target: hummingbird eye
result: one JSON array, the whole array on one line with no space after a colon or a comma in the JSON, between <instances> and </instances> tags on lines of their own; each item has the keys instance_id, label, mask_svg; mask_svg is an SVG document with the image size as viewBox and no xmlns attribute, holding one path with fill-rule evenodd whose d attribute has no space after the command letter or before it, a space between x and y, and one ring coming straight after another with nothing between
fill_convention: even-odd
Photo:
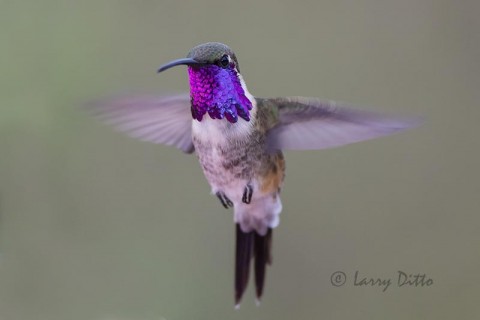
<instances>
[{"instance_id":1,"label":"hummingbird eye","mask_svg":"<svg viewBox=\"0 0 480 320\"><path fill-rule=\"evenodd\" d=\"M224 67L222 68L226 68L229 65L230 61L229 57L226 54L222 56L218 62L219 66Z\"/></svg>"}]
</instances>

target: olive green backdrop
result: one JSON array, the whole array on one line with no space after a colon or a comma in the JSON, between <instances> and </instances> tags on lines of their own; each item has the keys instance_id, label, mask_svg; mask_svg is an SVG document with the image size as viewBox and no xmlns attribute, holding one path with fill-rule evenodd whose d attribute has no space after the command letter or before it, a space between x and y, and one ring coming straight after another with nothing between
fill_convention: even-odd
<instances>
[{"instance_id":1,"label":"olive green backdrop","mask_svg":"<svg viewBox=\"0 0 480 320\"><path fill-rule=\"evenodd\" d=\"M480 26L478 1L375 1L119 1L2 1L0 10L0 319L96 320L277 319L472 319L480 314L480 216L479 212ZM261 307L255 307L251 285L238 312L233 309L233 268L234 228L231 216L212 195L195 158L169 147L137 142L90 118L80 106L89 100L121 92L175 92L188 90L187 72L180 67L157 76L156 67L171 59L185 56L192 46L208 41L225 42L236 51L244 77L252 94L260 96L305 95L340 100L386 112L424 116L427 122L420 128L399 135L325 151L287 152L287 175L282 197L284 205L280 226L274 233L274 266L268 270L266 292ZM398 270L411 274L424 273L434 281L430 287L390 286L385 293L380 286L354 286L353 277L356 270L366 277L395 279ZM346 272L346 282L341 288L331 285L331 274L336 271Z\"/></svg>"}]
</instances>

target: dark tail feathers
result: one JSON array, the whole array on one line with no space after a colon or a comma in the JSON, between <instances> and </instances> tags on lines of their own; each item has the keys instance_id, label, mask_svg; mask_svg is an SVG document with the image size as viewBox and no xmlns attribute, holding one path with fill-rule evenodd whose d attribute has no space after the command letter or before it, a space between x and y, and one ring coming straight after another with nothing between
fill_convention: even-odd
<instances>
[{"instance_id":1,"label":"dark tail feathers","mask_svg":"<svg viewBox=\"0 0 480 320\"><path fill-rule=\"evenodd\" d=\"M271 251L272 229L269 228L266 235L262 236L253 231L246 233L242 231L239 224L236 225L236 251L235 274L235 302L238 307L243 294L248 284L250 264L252 257L254 257L256 294L258 301L261 297L263 292L264 283L265 279L266 265L271 263Z\"/></svg>"}]
</instances>

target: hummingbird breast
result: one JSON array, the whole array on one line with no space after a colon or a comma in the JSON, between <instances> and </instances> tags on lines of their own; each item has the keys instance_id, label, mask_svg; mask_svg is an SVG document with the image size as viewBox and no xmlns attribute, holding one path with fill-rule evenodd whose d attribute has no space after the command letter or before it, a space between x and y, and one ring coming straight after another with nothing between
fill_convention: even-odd
<instances>
[{"instance_id":1,"label":"hummingbird breast","mask_svg":"<svg viewBox=\"0 0 480 320\"><path fill-rule=\"evenodd\" d=\"M281 203L278 193L283 181L285 167L282 152L272 154L265 152L265 134L255 121L241 121L233 123L223 120L205 118L201 122L193 120L192 129L192 138L196 153L206 178L210 185L214 194L221 192L229 198L234 205L234 221L240 224L242 231L247 232L255 230L260 234L265 234L268 228L272 228L279 224L278 216L281 210ZM248 184L254 189L250 204L245 204L242 200L244 191Z\"/></svg>"},{"instance_id":2,"label":"hummingbird breast","mask_svg":"<svg viewBox=\"0 0 480 320\"><path fill-rule=\"evenodd\" d=\"M207 179L215 193L219 191L224 192L233 202L237 197L241 199L243 189L247 183L255 179L255 174L262 165L262 159L264 155L263 148L264 140L251 124L244 121L232 124L224 120L215 120L206 118L201 122L194 121L192 131L193 136L192 138L198 158ZM237 186L241 187L237 192Z\"/></svg>"},{"instance_id":3,"label":"hummingbird breast","mask_svg":"<svg viewBox=\"0 0 480 320\"><path fill-rule=\"evenodd\" d=\"M284 163L283 156L280 152L272 154L265 152L265 134L256 118L248 122L242 120L236 123L231 123L224 120L204 118L201 122L194 120L192 126L192 138L196 153L205 175L214 193L220 191L224 193L233 201L237 198L241 200L245 184L252 184L258 195L276 192L283 180L284 172Z\"/></svg>"}]
</instances>

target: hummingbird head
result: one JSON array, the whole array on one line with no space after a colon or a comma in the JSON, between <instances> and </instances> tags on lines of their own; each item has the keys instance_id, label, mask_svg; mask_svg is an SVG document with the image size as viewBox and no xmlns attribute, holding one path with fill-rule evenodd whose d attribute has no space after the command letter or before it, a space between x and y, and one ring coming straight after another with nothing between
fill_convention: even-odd
<instances>
[{"instance_id":1,"label":"hummingbird head","mask_svg":"<svg viewBox=\"0 0 480 320\"><path fill-rule=\"evenodd\" d=\"M234 52L227 46L221 43L213 42L197 45L189 52L186 58L174 60L162 66L157 72L161 72L177 65L187 65L189 76L192 117L200 122L206 113L213 119L222 119L226 118L229 122L234 123L238 121L238 116L246 121L250 121L250 111L252 108L251 96L248 91L239 70L238 62Z\"/></svg>"}]
</instances>

